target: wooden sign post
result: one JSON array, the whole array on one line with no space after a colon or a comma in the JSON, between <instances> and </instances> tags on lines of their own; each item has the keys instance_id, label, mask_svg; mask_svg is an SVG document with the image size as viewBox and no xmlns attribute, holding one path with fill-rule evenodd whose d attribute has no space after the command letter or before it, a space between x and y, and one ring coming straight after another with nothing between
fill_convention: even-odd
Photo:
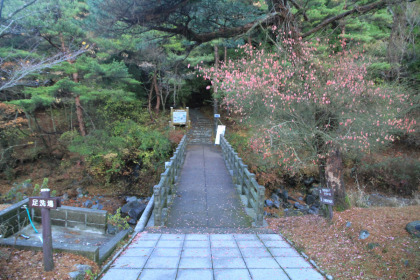
<instances>
[{"instance_id":1,"label":"wooden sign post","mask_svg":"<svg viewBox=\"0 0 420 280\"><path fill-rule=\"evenodd\" d=\"M332 207L334 205L334 201L333 190L328 188L321 188L319 194L320 198L320 202L325 205L328 205L329 216L329 220L333 218L333 214Z\"/></svg>"},{"instance_id":2,"label":"wooden sign post","mask_svg":"<svg viewBox=\"0 0 420 280\"><path fill-rule=\"evenodd\" d=\"M52 271L54 267L52 249L52 241L51 224L50 209L55 209L61 206L60 198L56 197L50 197L50 189L41 189L41 197L29 197L29 207L36 208L41 208L42 226L43 249L43 253L44 271Z\"/></svg>"}]
</instances>

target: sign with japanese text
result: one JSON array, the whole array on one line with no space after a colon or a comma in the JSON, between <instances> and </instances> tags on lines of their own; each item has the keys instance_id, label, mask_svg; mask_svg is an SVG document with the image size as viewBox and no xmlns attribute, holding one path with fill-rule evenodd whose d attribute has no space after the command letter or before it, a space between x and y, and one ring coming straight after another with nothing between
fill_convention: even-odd
<instances>
[{"instance_id":1,"label":"sign with japanese text","mask_svg":"<svg viewBox=\"0 0 420 280\"><path fill-rule=\"evenodd\" d=\"M60 198L56 197L45 198L43 197L30 197L29 200L29 207L36 208L41 208L56 209L61 206L61 203Z\"/></svg>"},{"instance_id":2,"label":"sign with japanese text","mask_svg":"<svg viewBox=\"0 0 420 280\"><path fill-rule=\"evenodd\" d=\"M323 188L321 189L319 194L320 198L320 202L327 205L334 205L333 191L331 189L327 188Z\"/></svg>"},{"instance_id":3,"label":"sign with japanese text","mask_svg":"<svg viewBox=\"0 0 420 280\"><path fill-rule=\"evenodd\" d=\"M173 113L173 124L186 124L187 122L187 111L185 110L174 110Z\"/></svg>"}]
</instances>

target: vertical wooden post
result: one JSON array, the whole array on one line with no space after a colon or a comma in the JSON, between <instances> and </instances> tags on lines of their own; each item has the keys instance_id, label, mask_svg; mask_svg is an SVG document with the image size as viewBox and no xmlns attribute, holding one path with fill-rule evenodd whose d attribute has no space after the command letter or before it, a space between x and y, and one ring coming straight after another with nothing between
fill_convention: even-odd
<instances>
[{"instance_id":1,"label":"vertical wooden post","mask_svg":"<svg viewBox=\"0 0 420 280\"><path fill-rule=\"evenodd\" d=\"M42 225L43 247L43 256L44 270L47 271L52 271L54 268L53 258L52 251L52 241L51 224L50 209L45 207L44 207L42 208L41 209ZM46 199L50 198L50 189L45 188L47 189L41 189L41 197Z\"/></svg>"}]
</instances>

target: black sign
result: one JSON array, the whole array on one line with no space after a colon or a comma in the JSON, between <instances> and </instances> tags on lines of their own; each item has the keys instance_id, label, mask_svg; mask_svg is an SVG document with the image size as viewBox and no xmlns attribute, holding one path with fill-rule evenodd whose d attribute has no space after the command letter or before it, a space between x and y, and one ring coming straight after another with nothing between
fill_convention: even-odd
<instances>
[{"instance_id":1,"label":"black sign","mask_svg":"<svg viewBox=\"0 0 420 280\"><path fill-rule=\"evenodd\" d=\"M319 196L320 194L320 199L321 203L328 205L334 205L333 191L331 189L325 188L321 188L320 191Z\"/></svg>"},{"instance_id":2,"label":"black sign","mask_svg":"<svg viewBox=\"0 0 420 280\"><path fill-rule=\"evenodd\" d=\"M61 206L61 202L59 197L52 197L48 198L40 197L30 197L29 200L29 207L36 208L41 208L56 209L56 208Z\"/></svg>"}]
</instances>

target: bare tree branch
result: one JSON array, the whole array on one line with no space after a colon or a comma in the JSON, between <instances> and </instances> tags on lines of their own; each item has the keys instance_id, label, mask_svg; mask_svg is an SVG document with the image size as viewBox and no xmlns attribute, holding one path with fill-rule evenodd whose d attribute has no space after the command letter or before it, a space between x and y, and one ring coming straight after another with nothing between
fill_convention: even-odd
<instances>
[{"instance_id":1,"label":"bare tree branch","mask_svg":"<svg viewBox=\"0 0 420 280\"><path fill-rule=\"evenodd\" d=\"M10 63L13 64L9 67L7 67L3 64L5 63L4 59L0 58L0 91L20 85L21 81L31 74L37 73L45 69L50 68L55 65L59 64L65 61L74 59L78 56L86 51L86 49L81 49L74 52L68 53L59 53L51 57L50 57L35 61L28 61L24 59L18 62Z\"/></svg>"}]
</instances>

